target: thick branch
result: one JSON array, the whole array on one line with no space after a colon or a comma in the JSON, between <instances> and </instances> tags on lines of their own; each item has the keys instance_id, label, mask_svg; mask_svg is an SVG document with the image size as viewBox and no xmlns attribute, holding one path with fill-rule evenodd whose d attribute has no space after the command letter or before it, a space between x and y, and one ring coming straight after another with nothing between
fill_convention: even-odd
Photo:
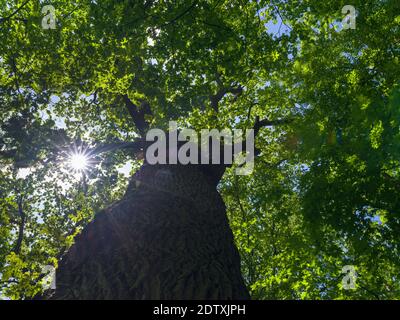
<instances>
[{"instance_id":1,"label":"thick branch","mask_svg":"<svg viewBox=\"0 0 400 320\"><path fill-rule=\"evenodd\" d=\"M139 107L135 104L129 99L128 95L123 95L123 99L131 117L134 122L135 125L139 132L142 137L145 136L146 132L148 128L148 124L145 119L146 114L147 115L151 115L152 114L149 103L146 101L142 101L140 106Z\"/></svg>"},{"instance_id":2,"label":"thick branch","mask_svg":"<svg viewBox=\"0 0 400 320\"><path fill-rule=\"evenodd\" d=\"M22 198L21 195L18 201L18 211L20 219L19 225L18 238L15 246L13 250L16 254L19 254L21 249L22 244L24 235L24 230L25 226L26 218L25 212L23 211L22 202Z\"/></svg>"},{"instance_id":3,"label":"thick branch","mask_svg":"<svg viewBox=\"0 0 400 320\"><path fill-rule=\"evenodd\" d=\"M261 128L271 126L277 126L291 123L292 121L293 123L293 119L282 119L272 120L266 119L260 120L258 116L257 115L255 124L253 128L254 130L254 134L256 137Z\"/></svg>"},{"instance_id":4,"label":"thick branch","mask_svg":"<svg viewBox=\"0 0 400 320\"><path fill-rule=\"evenodd\" d=\"M221 81L219 75L217 75L217 80L216 80L219 86L220 87L218 91L215 95L211 95L210 98L212 108L217 112L218 112L218 104L227 93L231 93L235 95L235 97L238 97L243 91L243 87L239 85L237 87L231 86L227 86L229 87L224 86Z\"/></svg>"}]
</instances>

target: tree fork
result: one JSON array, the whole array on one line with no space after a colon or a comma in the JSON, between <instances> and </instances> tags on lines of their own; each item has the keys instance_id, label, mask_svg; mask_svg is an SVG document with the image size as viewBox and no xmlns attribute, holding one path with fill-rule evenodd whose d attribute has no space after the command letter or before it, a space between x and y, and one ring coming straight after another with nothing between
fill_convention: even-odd
<instances>
[{"instance_id":1,"label":"tree fork","mask_svg":"<svg viewBox=\"0 0 400 320\"><path fill-rule=\"evenodd\" d=\"M218 165L151 165L146 162L132 177L124 198L97 214L94 218L75 239L75 243L61 259L56 274L57 289L53 292L48 291L42 298L49 299L250 299L240 269L240 258L227 217L225 205L216 188L227 166L222 164ZM143 137L147 125L144 116L150 112L149 108L138 109L125 95L126 106ZM146 142L142 139L132 142L122 142L98 147L92 152L97 153L111 151L122 148L130 148L135 151L146 150ZM257 116L254 127L256 135L263 126L287 124L288 120L260 120Z\"/></svg>"}]
</instances>

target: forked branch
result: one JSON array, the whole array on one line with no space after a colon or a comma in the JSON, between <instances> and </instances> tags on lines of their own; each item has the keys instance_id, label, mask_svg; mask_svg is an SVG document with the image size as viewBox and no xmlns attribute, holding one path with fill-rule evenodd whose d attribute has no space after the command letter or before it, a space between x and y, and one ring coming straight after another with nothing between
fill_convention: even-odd
<instances>
[{"instance_id":1,"label":"forked branch","mask_svg":"<svg viewBox=\"0 0 400 320\"><path fill-rule=\"evenodd\" d=\"M226 94L229 93L234 94L236 99L239 95L241 95L243 91L243 87L239 84L240 85L232 85L226 86L223 84L219 74L217 74L216 77L216 81L218 85L219 88L216 94L210 96L210 100L212 108L217 112L218 112L219 107L219 103Z\"/></svg>"}]
</instances>

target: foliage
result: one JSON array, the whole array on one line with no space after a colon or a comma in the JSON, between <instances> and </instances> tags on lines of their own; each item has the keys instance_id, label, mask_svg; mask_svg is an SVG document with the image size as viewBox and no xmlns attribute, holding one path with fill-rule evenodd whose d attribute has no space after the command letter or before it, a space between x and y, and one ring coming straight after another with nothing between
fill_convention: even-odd
<instances>
[{"instance_id":1,"label":"foliage","mask_svg":"<svg viewBox=\"0 0 400 320\"><path fill-rule=\"evenodd\" d=\"M291 119L291 123L262 129L256 141L260 152L253 175L237 177L229 169L219 187L227 205L229 218L242 259L244 276L253 297L259 299L396 299L400 298L399 259L400 203L397 196L400 189L400 82L399 45L400 3L396 0L354 0L353 4L357 10L356 29L341 30L342 8L346 3L340 0L246 1L235 0L151 1L44 1L0 0L0 179L0 294L13 299L29 298L41 290L42 266L57 264L57 257L72 244L74 236L97 212L122 196L128 179L117 169L130 160L134 169L141 163L125 151L95 155L85 175L71 173L66 164L68 155L76 148L92 148L100 144L131 140L138 136L120 97L126 93L133 102L149 101L154 115L148 119L152 127L166 127L169 120L177 120L180 125L194 127L251 128L256 116L271 119ZM343 290L341 268L346 265L354 265L358 274L355 290ZM243 86L242 95L224 94L217 113L210 100L222 86ZM41 9L47 3L56 8L56 29L43 29Z\"/></svg>"}]
</instances>

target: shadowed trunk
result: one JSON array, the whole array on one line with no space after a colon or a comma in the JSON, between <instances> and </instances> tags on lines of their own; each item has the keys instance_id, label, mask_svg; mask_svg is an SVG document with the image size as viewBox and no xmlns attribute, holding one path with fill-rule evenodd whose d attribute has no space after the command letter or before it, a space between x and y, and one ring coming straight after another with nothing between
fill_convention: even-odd
<instances>
[{"instance_id":1,"label":"shadowed trunk","mask_svg":"<svg viewBox=\"0 0 400 320\"><path fill-rule=\"evenodd\" d=\"M228 223L224 202L216 190L216 186L225 169L217 166L143 165L132 179L124 198L105 210L97 214L94 219L75 240L75 244L61 260L56 275L57 288L49 299L248 299L249 295L240 272L240 258L233 240L233 235Z\"/></svg>"}]
</instances>

